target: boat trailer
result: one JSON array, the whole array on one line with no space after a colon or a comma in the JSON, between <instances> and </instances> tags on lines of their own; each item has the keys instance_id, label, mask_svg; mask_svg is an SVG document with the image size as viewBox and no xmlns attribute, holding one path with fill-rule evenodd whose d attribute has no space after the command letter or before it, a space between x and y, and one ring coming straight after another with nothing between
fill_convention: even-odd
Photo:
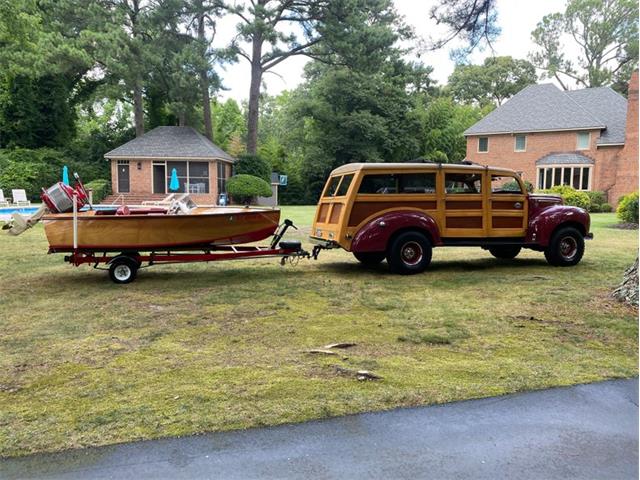
<instances>
[{"instance_id":1,"label":"boat trailer","mask_svg":"<svg viewBox=\"0 0 640 480\"><path fill-rule=\"evenodd\" d=\"M269 246L236 245L199 245L191 247L161 248L157 250L135 251L124 251L114 255L115 252L77 248L72 250L70 255L64 257L65 261L75 266L79 266L83 264L93 264L95 269L107 270L112 281L118 284L130 283L135 279L139 269L161 264L170 264L204 262L258 258L277 257L281 259L281 265L285 265L287 261L292 264L297 263L300 258L310 258L310 253L304 250L299 241L281 241L284 235L289 227L297 229L291 220L287 219L278 227ZM60 251L50 249L49 253L55 253Z\"/></svg>"}]
</instances>

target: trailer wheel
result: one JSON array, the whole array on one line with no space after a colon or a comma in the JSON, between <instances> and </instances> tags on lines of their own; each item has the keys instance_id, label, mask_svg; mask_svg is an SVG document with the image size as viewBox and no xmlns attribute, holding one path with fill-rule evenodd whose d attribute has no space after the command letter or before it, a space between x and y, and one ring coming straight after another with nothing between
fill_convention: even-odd
<instances>
[{"instance_id":1,"label":"trailer wheel","mask_svg":"<svg viewBox=\"0 0 640 480\"><path fill-rule=\"evenodd\" d=\"M425 270L431 261L432 255L432 247L426 236L419 232L413 231L407 231L398 235L391 244L387 253L387 261L392 272L404 275L419 273Z\"/></svg>"},{"instance_id":2,"label":"trailer wheel","mask_svg":"<svg viewBox=\"0 0 640 480\"><path fill-rule=\"evenodd\" d=\"M120 255L112 260L109 265L109 275L112 281L117 284L124 284L132 282L136 277L139 264L135 259L125 255Z\"/></svg>"}]
</instances>

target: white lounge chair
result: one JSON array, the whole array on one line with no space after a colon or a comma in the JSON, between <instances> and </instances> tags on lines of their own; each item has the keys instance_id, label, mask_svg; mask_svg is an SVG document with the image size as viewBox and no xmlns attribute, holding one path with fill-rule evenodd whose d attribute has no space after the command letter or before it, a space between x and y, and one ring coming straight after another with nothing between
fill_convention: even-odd
<instances>
[{"instance_id":1,"label":"white lounge chair","mask_svg":"<svg viewBox=\"0 0 640 480\"><path fill-rule=\"evenodd\" d=\"M14 205L19 206L30 206L31 202L27 199L26 192L24 189L13 189L12 191L13 201Z\"/></svg>"},{"instance_id":2,"label":"white lounge chair","mask_svg":"<svg viewBox=\"0 0 640 480\"><path fill-rule=\"evenodd\" d=\"M163 199L161 200L155 200L142 201L142 205L145 206L169 206L171 205L173 200L175 199L176 195L175 193L171 193Z\"/></svg>"},{"instance_id":3,"label":"white lounge chair","mask_svg":"<svg viewBox=\"0 0 640 480\"><path fill-rule=\"evenodd\" d=\"M4 197L4 194L2 189L0 189L0 207L8 207L10 202Z\"/></svg>"}]
</instances>

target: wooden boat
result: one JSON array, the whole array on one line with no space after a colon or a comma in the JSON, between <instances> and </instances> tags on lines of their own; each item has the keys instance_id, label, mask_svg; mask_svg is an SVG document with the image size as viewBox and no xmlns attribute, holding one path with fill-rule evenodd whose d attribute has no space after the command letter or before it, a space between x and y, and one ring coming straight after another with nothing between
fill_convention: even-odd
<instances>
[{"instance_id":1,"label":"wooden boat","mask_svg":"<svg viewBox=\"0 0 640 480\"><path fill-rule=\"evenodd\" d=\"M278 227L281 212L277 209L253 207L215 207L197 206L186 212L172 213L170 209L158 207L121 207L117 209L80 211L77 215L77 249L106 251L155 250L200 247L210 245L230 245L260 241L272 235ZM51 252L73 251L73 213L46 213L42 218Z\"/></svg>"}]
</instances>

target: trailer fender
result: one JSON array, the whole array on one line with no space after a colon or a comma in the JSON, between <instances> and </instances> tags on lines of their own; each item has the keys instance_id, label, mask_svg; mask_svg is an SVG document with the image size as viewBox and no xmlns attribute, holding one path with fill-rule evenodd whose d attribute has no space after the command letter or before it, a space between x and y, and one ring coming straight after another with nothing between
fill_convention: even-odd
<instances>
[{"instance_id":1,"label":"trailer fender","mask_svg":"<svg viewBox=\"0 0 640 480\"><path fill-rule=\"evenodd\" d=\"M386 213L367 222L355 235L351 245L351 252L381 252L386 250L390 240L397 233L410 230L422 232L426 235L434 246L441 244L440 233L435 219L429 215L421 211L415 210L400 210Z\"/></svg>"}]
</instances>

